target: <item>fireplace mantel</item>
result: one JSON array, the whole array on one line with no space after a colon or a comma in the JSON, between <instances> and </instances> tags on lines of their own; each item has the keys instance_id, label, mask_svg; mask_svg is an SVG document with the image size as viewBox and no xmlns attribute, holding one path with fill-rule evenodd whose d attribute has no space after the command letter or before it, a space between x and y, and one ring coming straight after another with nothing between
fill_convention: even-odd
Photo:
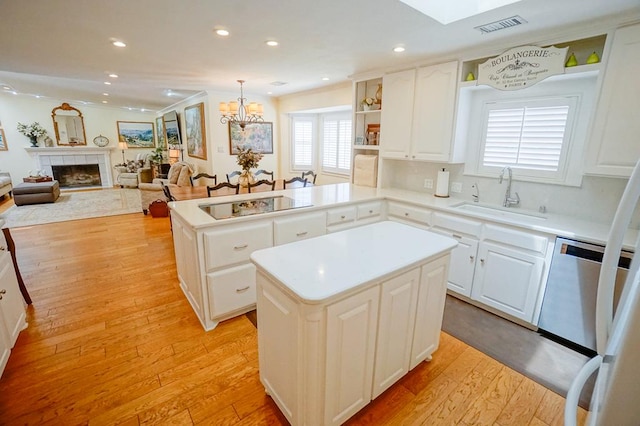
<instances>
[{"instance_id":1,"label":"fireplace mantel","mask_svg":"<svg viewBox=\"0 0 640 426\"><path fill-rule=\"evenodd\" d=\"M113 182L111 162L111 153L115 148L106 147L104 148L98 147L77 146L73 147L26 147L25 150L37 160L37 168L49 176L53 175L51 166L56 165L75 165L98 164L100 172L102 187L107 188L113 187Z\"/></svg>"}]
</instances>

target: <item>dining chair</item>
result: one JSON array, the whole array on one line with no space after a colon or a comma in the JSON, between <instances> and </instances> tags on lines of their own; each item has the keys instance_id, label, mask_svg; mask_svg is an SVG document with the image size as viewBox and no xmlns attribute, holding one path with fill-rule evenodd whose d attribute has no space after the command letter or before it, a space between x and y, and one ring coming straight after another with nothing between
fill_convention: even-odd
<instances>
[{"instance_id":1,"label":"dining chair","mask_svg":"<svg viewBox=\"0 0 640 426\"><path fill-rule=\"evenodd\" d=\"M300 177L294 177L291 179L287 180L283 180L283 187L284 189L291 188L295 188L306 187L308 182L307 183L307 179L304 179Z\"/></svg>"},{"instance_id":2,"label":"dining chair","mask_svg":"<svg viewBox=\"0 0 640 426\"><path fill-rule=\"evenodd\" d=\"M273 191L275 188L276 182L274 181L264 180L260 180L252 184L250 183L248 186L248 191L249 193L266 191Z\"/></svg>"},{"instance_id":3,"label":"dining chair","mask_svg":"<svg viewBox=\"0 0 640 426\"><path fill-rule=\"evenodd\" d=\"M207 186L207 193L209 197L216 196L229 195L238 194L240 189L240 184L233 184L226 182L222 182L218 184L213 186Z\"/></svg>"},{"instance_id":4,"label":"dining chair","mask_svg":"<svg viewBox=\"0 0 640 426\"><path fill-rule=\"evenodd\" d=\"M256 178L260 175L267 175L272 180L274 180L274 172L261 169L258 169L254 174L254 175Z\"/></svg>"},{"instance_id":5,"label":"dining chair","mask_svg":"<svg viewBox=\"0 0 640 426\"><path fill-rule=\"evenodd\" d=\"M307 178L308 182L309 180L311 184L315 185L317 176L312 170L308 170L310 171L303 172L301 176L303 180L304 179L308 176L312 177L312 181L310 178Z\"/></svg>"},{"instance_id":6,"label":"dining chair","mask_svg":"<svg viewBox=\"0 0 640 426\"><path fill-rule=\"evenodd\" d=\"M162 189L166 198L166 200L167 202L172 201L176 201L175 197L172 195L168 186L163 183L165 182L161 182Z\"/></svg>"},{"instance_id":7,"label":"dining chair","mask_svg":"<svg viewBox=\"0 0 640 426\"><path fill-rule=\"evenodd\" d=\"M227 183L231 183L231 179L236 176L239 176L241 173L241 171L234 171L226 175Z\"/></svg>"},{"instance_id":8,"label":"dining chair","mask_svg":"<svg viewBox=\"0 0 640 426\"><path fill-rule=\"evenodd\" d=\"M210 175L206 173L203 172L191 177L191 185L194 186L194 181L198 180L199 179L211 179L214 181L213 185L217 185L217 175Z\"/></svg>"}]
</instances>

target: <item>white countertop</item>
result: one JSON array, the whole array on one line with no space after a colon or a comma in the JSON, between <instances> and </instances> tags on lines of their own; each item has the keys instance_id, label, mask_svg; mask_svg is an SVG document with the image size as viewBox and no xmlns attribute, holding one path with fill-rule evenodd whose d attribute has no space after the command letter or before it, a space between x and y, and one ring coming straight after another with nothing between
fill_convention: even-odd
<instances>
[{"instance_id":1,"label":"white countertop","mask_svg":"<svg viewBox=\"0 0 640 426\"><path fill-rule=\"evenodd\" d=\"M251 259L258 269L265 272L287 288L294 295L306 303L319 303L338 295L363 287L397 271L409 268L432 258L438 257L454 248L457 244L456 240L439 234L391 221L385 221L292 243L256 251L251 254Z\"/></svg>"},{"instance_id":2,"label":"white countertop","mask_svg":"<svg viewBox=\"0 0 640 426\"><path fill-rule=\"evenodd\" d=\"M599 223L556 214L548 214L540 215L536 212L528 212L518 208L511 208L510 211L544 216L544 220L536 219L529 220L525 217L518 219L491 216L461 211L454 207L468 201L458 198L439 198L429 194L396 189L380 189L358 186L344 183L276 191L272 191L269 195L281 195L309 202L314 206L265 214L220 220L216 220L200 209L197 205L215 202L218 203L264 197L265 193L248 194L175 202L169 203L172 210L180 216L195 229L206 227L225 225L266 218L351 204L360 202L386 199L404 202L439 211L519 227L530 230L577 240L599 244L604 244L607 239L611 223ZM625 242L625 248L633 250L638 231L629 232Z\"/></svg>"}]
</instances>

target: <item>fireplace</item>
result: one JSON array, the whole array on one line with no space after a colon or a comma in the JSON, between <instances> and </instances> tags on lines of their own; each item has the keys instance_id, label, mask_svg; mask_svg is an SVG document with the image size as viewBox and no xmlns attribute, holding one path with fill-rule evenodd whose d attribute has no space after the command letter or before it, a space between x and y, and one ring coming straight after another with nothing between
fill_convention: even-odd
<instances>
[{"instance_id":1,"label":"fireplace","mask_svg":"<svg viewBox=\"0 0 640 426\"><path fill-rule=\"evenodd\" d=\"M59 180L57 176L53 171L53 166L81 166L88 165L93 166L97 165L99 169L99 180L92 179L95 183L89 186L86 176L80 176L86 174L93 175L94 171L81 170L76 178L72 178L72 186L66 186L66 189L82 189L91 186L101 186L104 188L113 188L113 179L111 171L111 152L114 148L86 147L41 147L33 148L29 147L24 149L36 160L35 168L43 171L46 175L55 176ZM59 186L64 187L61 181Z\"/></svg>"},{"instance_id":2,"label":"fireplace","mask_svg":"<svg viewBox=\"0 0 640 426\"><path fill-rule=\"evenodd\" d=\"M53 178L58 181L61 188L98 187L102 187L99 165L97 164L84 164L82 165L52 165Z\"/></svg>"}]
</instances>

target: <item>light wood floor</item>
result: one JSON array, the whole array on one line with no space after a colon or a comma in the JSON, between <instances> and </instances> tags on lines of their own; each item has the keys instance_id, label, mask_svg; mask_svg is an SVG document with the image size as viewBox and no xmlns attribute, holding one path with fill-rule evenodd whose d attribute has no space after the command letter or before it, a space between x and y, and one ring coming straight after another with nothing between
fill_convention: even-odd
<instances>
[{"instance_id":1,"label":"light wood floor","mask_svg":"<svg viewBox=\"0 0 640 426\"><path fill-rule=\"evenodd\" d=\"M12 229L23 275L35 304L28 309L29 327L21 333L0 383L0 424L72 425L77 424L184 424L268 425L288 424L259 382L257 352L257 331L244 315L222 323L213 331L205 333L178 286L168 219L133 214ZM443 332L440 347L430 362L421 364L347 423L353 425L415 424L562 425L563 398Z\"/></svg>"}]
</instances>

